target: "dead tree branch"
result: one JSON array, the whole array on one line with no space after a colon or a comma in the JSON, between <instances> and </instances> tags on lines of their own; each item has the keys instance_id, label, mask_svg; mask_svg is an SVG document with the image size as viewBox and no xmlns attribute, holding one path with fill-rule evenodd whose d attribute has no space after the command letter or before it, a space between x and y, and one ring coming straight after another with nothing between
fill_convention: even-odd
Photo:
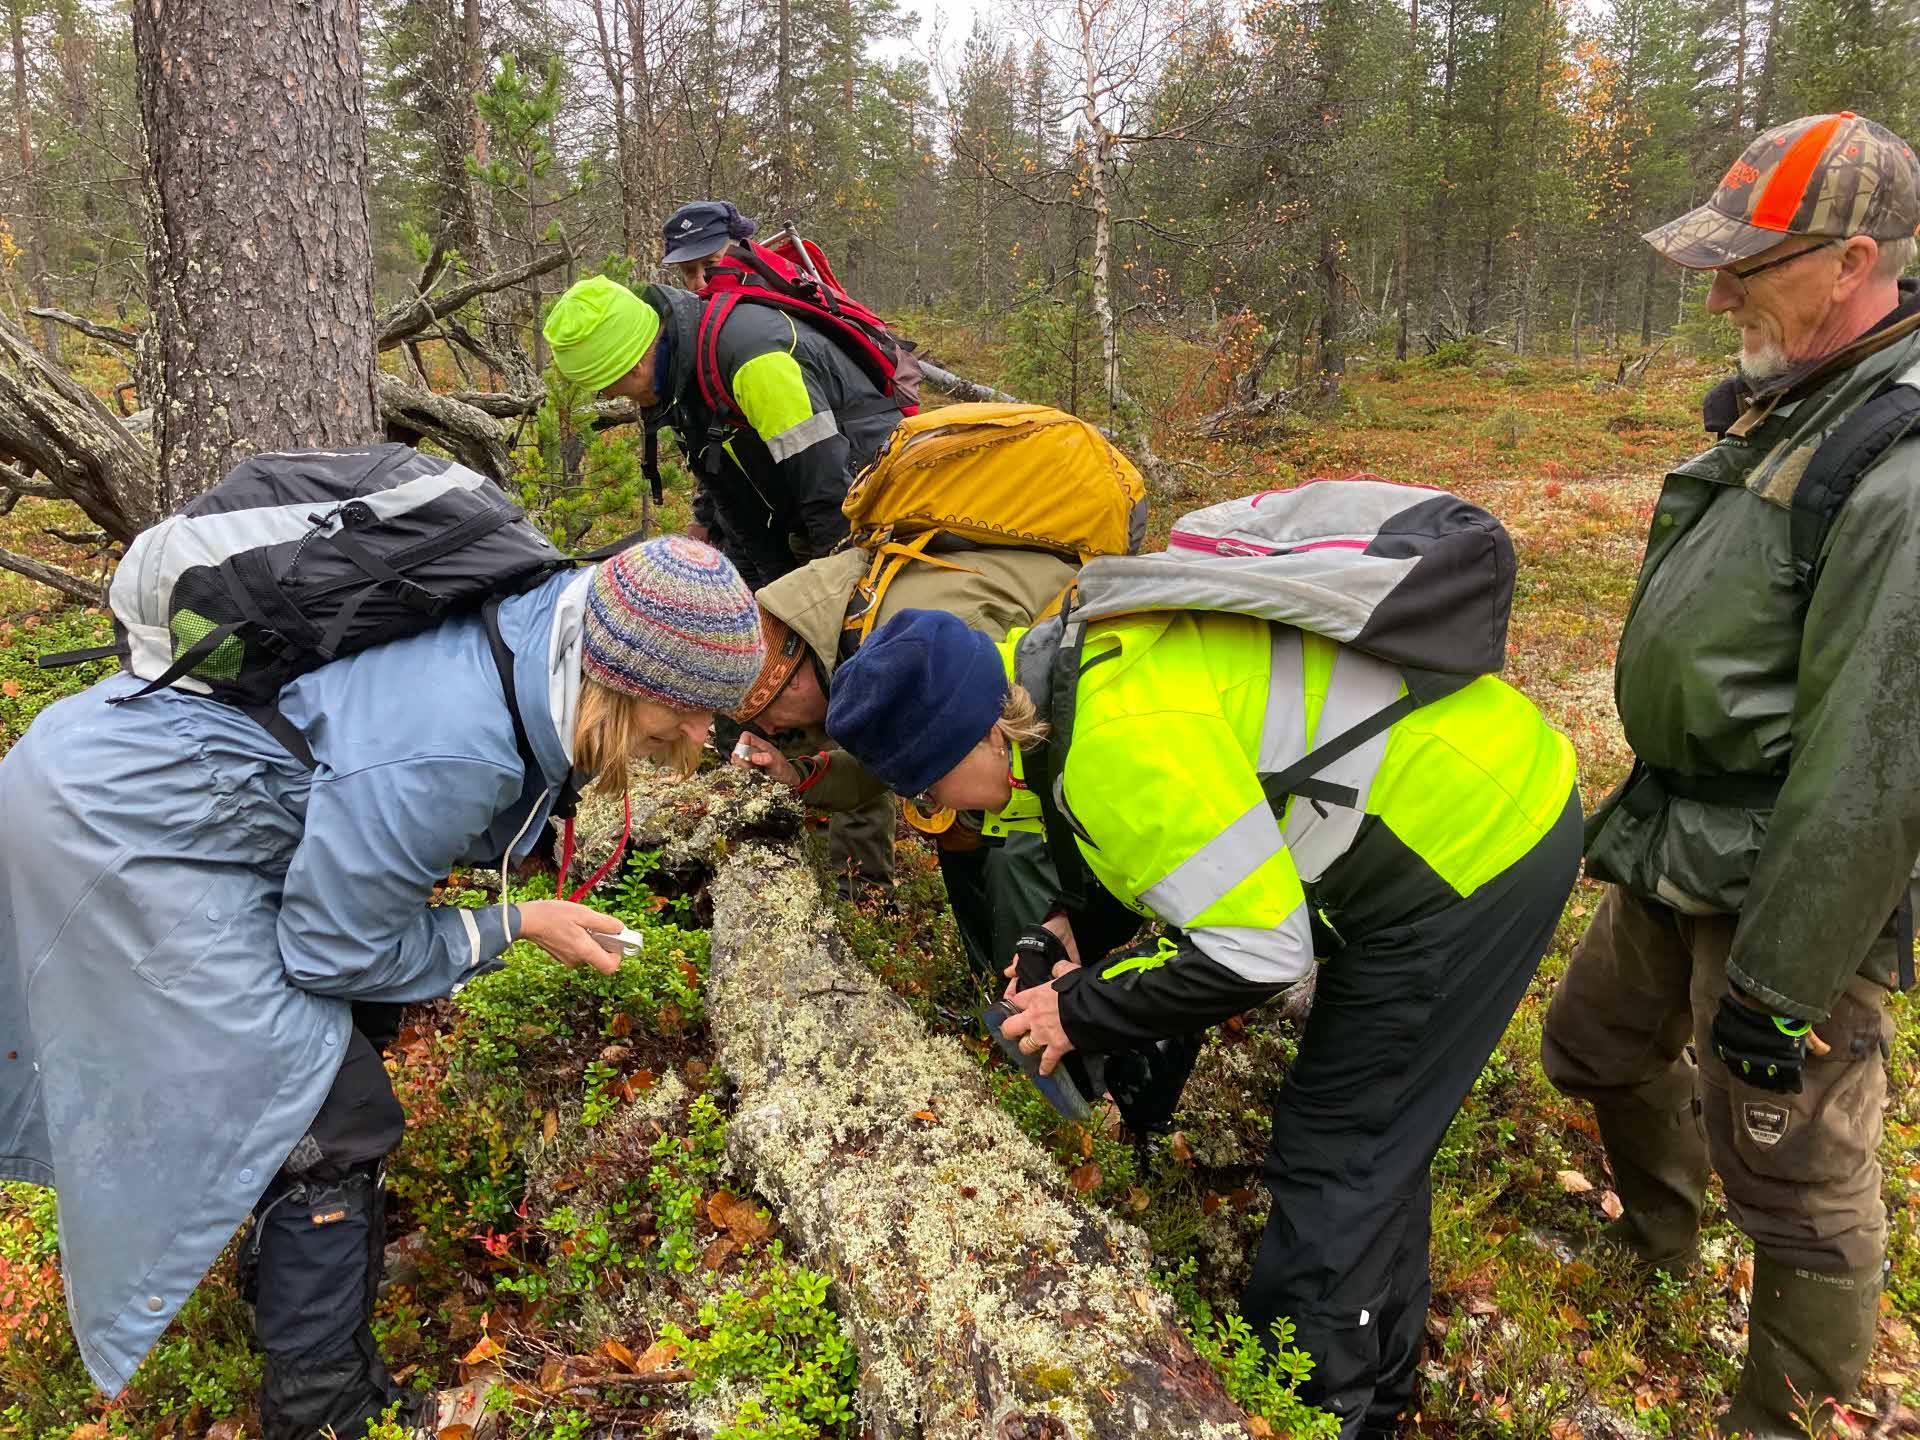
<instances>
[{"instance_id":1,"label":"dead tree branch","mask_svg":"<svg viewBox=\"0 0 1920 1440\"><path fill-rule=\"evenodd\" d=\"M478 297L515 286L564 266L571 254L563 248L508 271L500 271L457 287L438 297L422 295L390 311L380 319L376 347L383 352L414 337Z\"/></svg>"},{"instance_id":2,"label":"dead tree branch","mask_svg":"<svg viewBox=\"0 0 1920 1440\"><path fill-rule=\"evenodd\" d=\"M12 459L53 486L61 497L76 502L96 525L118 541L128 541L155 518L160 489L155 458L90 391L43 357L22 331L0 318L0 459Z\"/></svg>"},{"instance_id":3,"label":"dead tree branch","mask_svg":"<svg viewBox=\"0 0 1920 1440\"><path fill-rule=\"evenodd\" d=\"M0 548L0 568L14 572L54 589L83 604L90 606L99 606L103 599L100 589L72 574L10 550Z\"/></svg>"},{"instance_id":4,"label":"dead tree branch","mask_svg":"<svg viewBox=\"0 0 1920 1440\"><path fill-rule=\"evenodd\" d=\"M121 328L103 326L63 310L50 307L29 307L28 314L67 326L97 340L130 352L137 348L138 333Z\"/></svg>"}]
</instances>

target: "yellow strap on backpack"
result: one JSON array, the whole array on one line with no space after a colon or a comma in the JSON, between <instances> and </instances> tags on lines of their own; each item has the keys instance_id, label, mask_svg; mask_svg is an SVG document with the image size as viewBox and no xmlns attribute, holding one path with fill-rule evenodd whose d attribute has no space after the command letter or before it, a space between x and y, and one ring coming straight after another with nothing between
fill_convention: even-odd
<instances>
[{"instance_id":1,"label":"yellow strap on backpack","mask_svg":"<svg viewBox=\"0 0 1920 1440\"><path fill-rule=\"evenodd\" d=\"M908 542L900 543L888 539L875 547L873 560L867 574L855 588L861 603L850 607L843 621L843 631L855 632L856 643L864 643L877 619L884 594L901 569L913 561L964 573L980 573L971 567L924 553L932 540L941 533L938 529L924 532Z\"/></svg>"}]
</instances>

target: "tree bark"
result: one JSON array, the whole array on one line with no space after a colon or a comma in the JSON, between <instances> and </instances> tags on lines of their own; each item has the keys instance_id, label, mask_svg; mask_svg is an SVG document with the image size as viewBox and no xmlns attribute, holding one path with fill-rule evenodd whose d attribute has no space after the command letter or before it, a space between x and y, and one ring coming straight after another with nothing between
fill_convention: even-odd
<instances>
[{"instance_id":1,"label":"tree bark","mask_svg":"<svg viewBox=\"0 0 1920 1440\"><path fill-rule=\"evenodd\" d=\"M144 0L133 7L137 89L149 160L149 276L157 440L161 482L147 519L166 513L214 484L244 455L264 450L357 445L377 439L371 239L366 188L367 148L358 5L352 0L317 0L291 7L198 0Z\"/></svg>"},{"instance_id":2,"label":"tree bark","mask_svg":"<svg viewBox=\"0 0 1920 1440\"><path fill-rule=\"evenodd\" d=\"M1747 35L1748 21L1746 0L1736 0L1736 45L1734 87L1732 117L1732 128L1736 135L1742 132L1747 54Z\"/></svg>"},{"instance_id":3,"label":"tree bark","mask_svg":"<svg viewBox=\"0 0 1920 1440\"><path fill-rule=\"evenodd\" d=\"M620 195L622 247L627 254L632 255L642 227L629 131L625 59L619 36L620 9L615 7L611 28L608 23L604 0L592 0L599 54L612 97L616 177Z\"/></svg>"},{"instance_id":4,"label":"tree bark","mask_svg":"<svg viewBox=\"0 0 1920 1440\"><path fill-rule=\"evenodd\" d=\"M23 16L24 0L12 0L8 11L12 55L13 103L20 170L20 204L14 219L15 230L25 227L25 248L36 305L50 307L52 302L46 266L43 229L45 214L38 185L31 130L31 108L27 80ZM59 333L54 321L41 319L42 349L55 364L60 363Z\"/></svg>"},{"instance_id":5,"label":"tree bark","mask_svg":"<svg viewBox=\"0 0 1920 1440\"><path fill-rule=\"evenodd\" d=\"M24 469L43 476L113 539L125 542L157 516L152 507L159 487L152 454L92 394L34 348L24 333L0 318L0 455L21 462Z\"/></svg>"}]
</instances>

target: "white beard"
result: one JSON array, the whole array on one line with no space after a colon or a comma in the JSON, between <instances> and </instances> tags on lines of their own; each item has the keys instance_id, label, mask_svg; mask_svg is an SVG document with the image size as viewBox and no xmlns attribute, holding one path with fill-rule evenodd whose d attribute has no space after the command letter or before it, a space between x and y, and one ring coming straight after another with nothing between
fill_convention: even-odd
<instances>
[{"instance_id":1,"label":"white beard","mask_svg":"<svg viewBox=\"0 0 1920 1440\"><path fill-rule=\"evenodd\" d=\"M1743 350L1738 366L1741 375L1750 387L1759 386L1787 372L1793 364L1776 343L1766 342L1755 352L1750 354Z\"/></svg>"}]
</instances>

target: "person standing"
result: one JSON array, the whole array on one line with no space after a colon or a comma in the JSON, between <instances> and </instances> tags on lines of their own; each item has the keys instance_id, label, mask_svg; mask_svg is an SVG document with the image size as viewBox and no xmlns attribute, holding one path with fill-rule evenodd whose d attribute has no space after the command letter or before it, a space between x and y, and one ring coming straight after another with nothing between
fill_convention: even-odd
<instances>
[{"instance_id":1,"label":"person standing","mask_svg":"<svg viewBox=\"0 0 1920 1440\"><path fill-rule=\"evenodd\" d=\"M1678 1271L1693 1263L1710 1168L1721 1176L1731 1217L1755 1244L1747 1358L1723 1431L1765 1437L1800 1435L1799 1413L1855 1394L1873 1345L1887 1234L1878 1163L1890 1028L1885 995L1912 970L1911 880L1920 848L1920 648L1920 447L1905 442L1920 350L1920 291L1903 279L1920 222L1920 168L1909 145L1875 122L1844 112L1804 117L1757 136L1705 204L1644 236L1669 261L1712 275L1706 306L1740 330L1739 372L1708 394L1704 422L1715 443L1665 477L1618 652L1615 695L1635 765L1588 822L1586 868L1609 887L1549 1007L1542 1052L1547 1074L1563 1092L1592 1102L1624 1211L1607 1236L1651 1265Z\"/></svg>"}]
</instances>

